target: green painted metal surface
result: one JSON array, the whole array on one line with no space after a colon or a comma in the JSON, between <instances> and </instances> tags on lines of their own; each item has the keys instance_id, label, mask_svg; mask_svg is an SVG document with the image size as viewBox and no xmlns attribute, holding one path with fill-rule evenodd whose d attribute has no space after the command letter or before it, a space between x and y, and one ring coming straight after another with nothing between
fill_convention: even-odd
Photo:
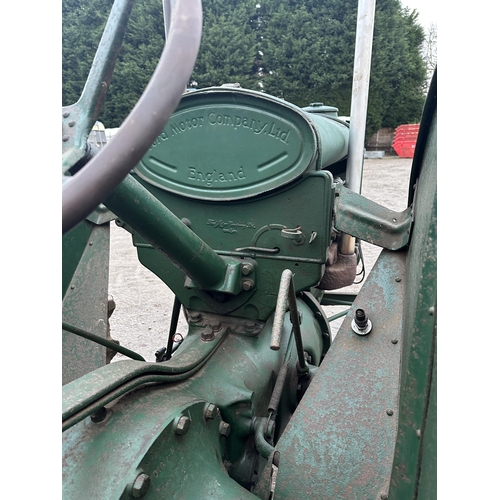
<instances>
[{"instance_id":1,"label":"green painted metal surface","mask_svg":"<svg viewBox=\"0 0 500 500\"><path fill-rule=\"evenodd\" d=\"M105 339L108 335L108 286L110 239L110 223L99 225L85 220L63 237L63 284L62 321ZM106 348L87 339L75 335L62 328L62 383L66 384L106 364Z\"/></svg>"},{"instance_id":2,"label":"green painted metal surface","mask_svg":"<svg viewBox=\"0 0 500 500\"><path fill-rule=\"evenodd\" d=\"M135 170L138 175L153 185L180 195L202 200L234 200L256 196L284 185L303 175L306 171L337 162L347 155L348 129L346 125L319 115L310 115L290 103L261 93L242 89L210 88L185 94L176 111Z\"/></svg>"},{"instance_id":3,"label":"green painted metal surface","mask_svg":"<svg viewBox=\"0 0 500 500\"><path fill-rule=\"evenodd\" d=\"M276 500L304 498L325 499L373 499L388 491L397 431L398 413L398 395L404 286L404 281L396 281L404 276L406 252L391 252L384 250L342 324L324 360L303 399L276 447L281 454L275 494ZM356 308L363 308L373 323L373 330L366 336L357 336L350 327Z\"/></svg>"},{"instance_id":4,"label":"green painted metal surface","mask_svg":"<svg viewBox=\"0 0 500 500\"><path fill-rule=\"evenodd\" d=\"M256 263L251 274L242 276L242 280L251 279L255 285L252 289L240 293L235 299L228 301L195 288L186 288L185 273L173 264L165 254L157 250L133 231L140 261L167 284L186 307L197 310L266 321L275 307L280 277L283 270L290 266L296 274L295 283L297 291L306 290L320 282L326 257L326 249L330 241L332 209L332 176L324 170L310 173L288 186L262 197L224 203L182 198L159 188L148 187L162 205L168 206L178 219L184 220L189 224L189 228L219 255L239 259L250 259ZM294 228L300 227L305 239L300 245L282 235L283 228ZM127 222L125 212L123 222ZM312 198L316 203L309 203ZM200 266L207 265L200 261Z\"/></svg>"},{"instance_id":5,"label":"green painted metal surface","mask_svg":"<svg viewBox=\"0 0 500 500\"><path fill-rule=\"evenodd\" d=\"M410 239L413 211L411 206L401 212L394 211L380 205L356 193L340 184L335 184L335 203L334 201L335 226L337 230L378 246L392 250L397 250L407 245Z\"/></svg>"},{"instance_id":6,"label":"green painted metal surface","mask_svg":"<svg viewBox=\"0 0 500 500\"><path fill-rule=\"evenodd\" d=\"M390 494L391 499L432 499L437 497L436 472L436 377L436 351L437 333L436 329L437 301L436 279L437 269L437 110L434 96L430 93L433 104L424 118L427 122L428 136L420 159L421 163L413 166L419 171L414 199L415 219L408 259L404 335L404 346L402 359L401 384L400 419Z\"/></svg>"},{"instance_id":7,"label":"green painted metal surface","mask_svg":"<svg viewBox=\"0 0 500 500\"><path fill-rule=\"evenodd\" d=\"M210 342L201 342L199 332L203 327L192 325L186 341L167 363L142 363L135 361L121 361L103 368L64 387L66 414L72 413L70 408L85 408L95 396L112 395L140 372L167 370L186 370L201 363L198 370L185 379L146 386L153 381L147 379L107 403L107 417L98 424L87 418L74 425L63 434L63 498L132 498L132 484L140 473L146 473L151 478L147 498L256 498L233 479L250 488L254 471L264 467L266 460L256 453L254 445L254 417L267 417L267 408L279 369L286 362L290 367L278 409L276 436L280 435L297 403L298 376L295 368L297 356L288 313L283 334L283 347L279 352L269 349L272 326L272 317L258 335L238 334L229 329L214 346L208 362L203 364L200 350L207 349ZM323 337L320 327L307 305L299 299L298 306L303 318L304 332L304 348L317 360L321 356ZM190 417L189 431L180 434L174 431L181 415ZM210 418L204 417L210 403L219 409ZM228 434L220 427L221 419L230 426Z\"/></svg>"}]
</instances>

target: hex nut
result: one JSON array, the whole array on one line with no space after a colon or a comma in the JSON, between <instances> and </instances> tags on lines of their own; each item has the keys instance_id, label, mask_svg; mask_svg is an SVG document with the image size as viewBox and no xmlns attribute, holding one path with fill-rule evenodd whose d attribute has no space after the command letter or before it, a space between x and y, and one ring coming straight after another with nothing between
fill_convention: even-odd
<instances>
[{"instance_id":1,"label":"hex nut","mask_svg":"<svg viewBox=\"0 0 500 500\"><path fill-rule=\"evenodd\" d=\"M149 489L150 485L150 478L146 473L142 473L137 476L134 482L132 488L132 498L142 498L146 494Z\"/></svg>"},{"instance_id":2,"label":"hex nut","mask_svg":"<svg viewBox=\"0 0 500 500\"><path fill-rule=\"evenodd\" d=\"M178 419L175 429L175 433L178 435L185 435L188 431L189 430L191 421L189 417L188 417L184 415Z\"/></svg>"},{"instance_id":3,"label":"hex nut","mask_svg":"<svg viewBox=\"0 0 500 500\"><path fill-rule=\"evenodd\" d=\"M214 404L209 404L205 412L205 420L210 420L214 419L217 415L219 410L218 411L218 407Z\"/></svg>"},{"instance_id":4,"label":"hex nut","mask_svg":"<svg viewBox=\"0 0 500 500\"><path fill-rule=\"evenodd\" d=\"M253 271L253 267L251 264L247 263L245 263L244 265L243 263L241 270L242 270L242 274L246 276L247 275L248 275Z\"/></svg>"},{"instance_id":5,"label":"hex nut","mask_svg":"<svg viewBox=\"0 0 500 500\"><path fill-rule=\"evenodd\" d=\"M225 437L229 437L228 436L230 432L230 424L227 423L222 421L220 424L219 429L220 434Z\"/></svg>"},{"instance_id":6,"label":"hex nut","mask_svg":"<svg viewBox=\"0 0 500 500\"><path fill-rule=\"evenodd\" d=\"M247 279L243 281L242 286L243 290L248 291L254 288L254 284L253 280Z\"/></svg>"}]
</instances>

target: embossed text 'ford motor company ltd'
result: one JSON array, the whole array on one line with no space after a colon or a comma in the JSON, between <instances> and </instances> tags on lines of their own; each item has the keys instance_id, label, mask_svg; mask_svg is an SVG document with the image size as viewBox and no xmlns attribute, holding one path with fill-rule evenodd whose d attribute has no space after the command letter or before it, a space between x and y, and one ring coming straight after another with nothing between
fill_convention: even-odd
<instances>
[{"instance_id":1,"label":"embossed text 'ford motor company ltd'","mask_svg":"<svg viewBox=\"0 0 500 500\"><path fill-rule=\"evenodd\" d=\"M290 128L285 128L274 120L266 121L248 117L244 115L232 115L225 113L219 113L211 112L206 116L197 116L187 117L169 122L166 129L157 138L151 146L150 151L163 142L171 138L190 130L203 127L216 126L223 126L250 131L257 135L266 135L274 138L288 145L289 144Z\"/></svg>"}]
</instances>

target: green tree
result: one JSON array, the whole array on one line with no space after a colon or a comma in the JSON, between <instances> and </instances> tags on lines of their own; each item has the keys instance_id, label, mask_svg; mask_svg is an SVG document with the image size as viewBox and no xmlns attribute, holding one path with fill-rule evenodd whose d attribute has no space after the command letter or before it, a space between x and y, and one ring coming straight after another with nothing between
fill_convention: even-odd
<instances>
[{"instance_id":1,"label":"green tree","mask_svg":"<svg viewBox=\"0 0 500 500\"><path fill-rule=\"evenodd\" d=\"M199 88L221 85L225 83L240 83L241 87L256 89L255 71L256 49L256 37L253 27L253 19L255 12L255 1L243 0L239 1L215 0L203 0L204 18L201 46L192 77Z\"/></svg>"},{"instance_id":2,"label":"green tree","mask_svg":"<svg viewBox=\"0 0 500 500\"><path fill-rule=\"evenodd\" d=\"M142 94L156 67L164 45L164 25L161 1L143 0L135 3L127 27L123 42L110 85L103 110L99 119L108 127L117 127L121 124ZM112 0L63 0L63 104L68 105L77 101L81 94L113 2Z\"/></svg>"},{"instance_id":3,"label":"green tree","mask_svg":"<svg viewBox=\"0 0 500 500\"><path fill-rule=\"evenodd\" d=\"M204 17L201 47L192 77L199 88L237 82L246 88L264 91L303 107L317 100L338 107L341 115L348 115L350 111L358 0L203 0ZM367 124L367 137L382 126L394 127L400 124L418 121L424 100L425 68L420 49L425 37L416 13L403 9L399 0L377 0ZM134 7L101 118L107 127L119 126L142 93L156 66L165 42L161 0L141 0ZM113 0L63 0L63 105L75 103L81 92Z\"/></svg>"}]
</instances>

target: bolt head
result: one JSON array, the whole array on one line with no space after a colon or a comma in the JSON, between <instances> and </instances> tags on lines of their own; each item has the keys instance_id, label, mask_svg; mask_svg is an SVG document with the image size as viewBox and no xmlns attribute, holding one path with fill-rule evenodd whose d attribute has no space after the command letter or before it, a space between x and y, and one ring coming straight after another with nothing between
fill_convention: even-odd
<instances>
[{"instance_id":1,"label":"bolt head","mask_svg":"<svg viewBox=\"0 0 500 500\"><path fill-rule=\"evenodd\" d=\"M150 478L146 473L142 473L137 476L134 482L132 488L132 498L142 498L147 492L150 486Z\"/></svg>"},{"instance_id":2,"label":"bolt head","mask_svg":"<svg viewBox=\"0 0 500 500\"><path fill-rule=\"evenodd\" d=\"M219 429L220 435L226 437L229 435L230 431L230 424L227 423L222 421L220 424Z\"/></svg>"},{"instance_id":3,"label":"bolt head","mask_svg":"<svg viewBox=\"0 0 500 500\"><path fill-rule=\"evenodd\" d=\"M247 263L246 263L242 265L242 274L246 276L247 275L248 275L253 271L253 267L251 264Z\"/></svg>"},{"instance_id":4,"label":"bolt head","mask_svg":"<svg viewBox=\"0 0 500 500\"><path fill-rule=\"evenodd\" d=\"M191 421L189 417L185 416L181 416L178 420L175 429L175 433L178 435L183 435L187 433L190 427L190 425Z\"/></svg>"},{"instance_id":5,"label":"bolt head","mask_svg":"<svg viewBox=\"0 0 500 500\"><path fill-rule=\"evenodd\" d=\"M242 286L243 290L248 291L254 288L254 284L253 280L250 280L248 279L243 281Z\"/></svg>"},{"instance_id":6,"label":"bolt head","mask_svg":"<svg viewBox=\"0 0 500 500\"><path fill-rule=\"evenodd\" d=\"M217 415L219 411L217 406L214 404L209 404L205 412L205 419L208 420L214 419Z\"/></svg>"}]
</instances>

